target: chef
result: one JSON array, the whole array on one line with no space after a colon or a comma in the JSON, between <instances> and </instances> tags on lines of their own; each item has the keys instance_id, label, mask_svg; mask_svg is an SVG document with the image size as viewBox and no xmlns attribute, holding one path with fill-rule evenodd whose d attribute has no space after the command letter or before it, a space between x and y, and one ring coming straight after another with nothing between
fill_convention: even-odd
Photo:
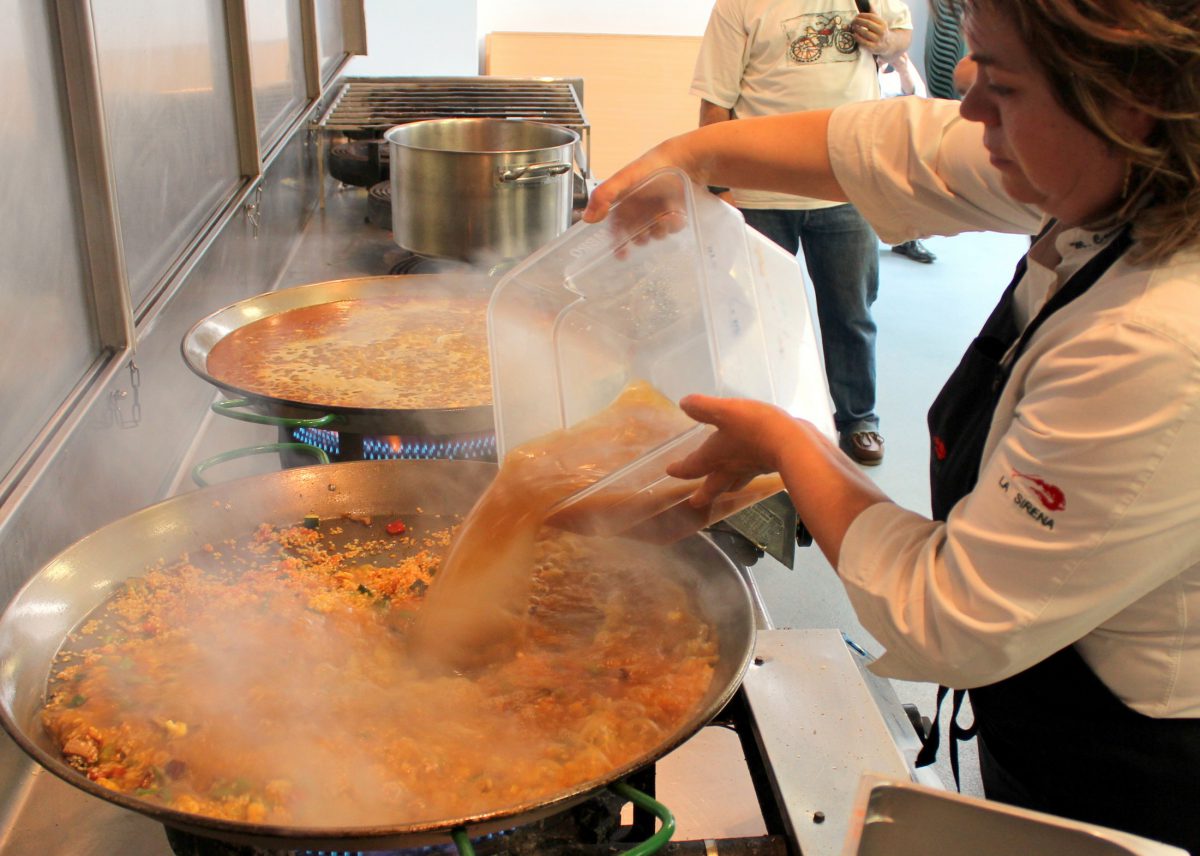
<instances>
[{"instance_id":1,"label":"chef","mask_svg":"<svg viewBox=\"0 0 1200 856\"><path fill-rule=\"evenodd\" d=\"M661 166L680 167L700 184L768 189L854 203L887 243L975 229L1038 235L992 314L929 410L932 516L898 507L811 424L760 402L691 396L680 403L689 415L718 429L700 449L668 470L678 478L705 478L692 500L697 506L763 472L780 472L801 517L837 572L863 625L887 649L873 667L880 675L968 689L979 730L981 772L988 798L1136 833L1200 852L1200 488L1200 6L1192 0L963 0L975 80L962 102L902 98L709 126L664 142L602 184L593 195L584 219L599 221L622 192Z\"/></svg>"}]
</instances>

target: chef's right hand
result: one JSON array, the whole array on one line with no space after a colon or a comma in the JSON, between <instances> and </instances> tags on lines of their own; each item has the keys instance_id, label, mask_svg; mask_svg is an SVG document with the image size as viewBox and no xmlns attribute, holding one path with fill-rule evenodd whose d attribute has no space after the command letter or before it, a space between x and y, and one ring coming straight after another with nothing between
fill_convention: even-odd
<instances>
[{"instance_id":1,"label":"chef's right hand","mask_svg":"<svg viewBox=\"0 0 1200 856\"><path fill-rule=\"evenodd\" d=\"M597 186L592 192L582 218L585 222L594 223L601 221L607 216L613 203L620 199L626 192L656 171L668 167L679 167L687 171L686 167L672 151L672 141L668 140L652 149L620 170Z\"/></svg>"},{"instance_id":2,"label":"chef's right hand","mask_svg":"<svg viewBox=\"0 0 1200 856\"><path fill-rule=\"evenodd\" d=\"M630 245L642 245L665 237L686 227L688 207L683 183L671 180L663 180L641 188L635 197L627 197L628 192L639 185L655 172L670 167L679 169L695 182L699 177L689 161L687 135L665 141L617 172L593 191L582 217L585 222L596 223L608 217L615 203L620 202L608 224L614 243L616 257L624 258ZM707 192L697 187L694 192Z\"/></svg>"}]
</instances>

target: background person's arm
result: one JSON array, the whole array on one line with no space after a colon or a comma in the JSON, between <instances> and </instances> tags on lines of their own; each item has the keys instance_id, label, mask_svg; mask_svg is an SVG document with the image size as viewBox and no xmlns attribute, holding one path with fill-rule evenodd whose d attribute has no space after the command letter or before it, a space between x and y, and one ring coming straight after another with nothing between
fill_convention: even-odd
<instances>
[{"instance_id":1,"label":"background person's arm","mask_svg":"<svg viewBox=\"0 0 1200 856\"><path fill-rule=\"evenodd\" d=\"M701 99L699 119L698 125L702 127L719 122L732 120L733 116L732 109L728 108L722 107L706 99Z\"/></svg>"},{"instance_id":2,"label":"background person's arm","mask_svg":"<svg viewBox=\"0 0 1200 856\"><path fill-rule=\"evenodd\" d=\"M896 56L907 51L911 43L912 30L908 28L893 29L881 15L875 12L865 12L856 16L851 23L850 31L861 46L875 55L890 61Z\"/></svg>"}]
</instances>

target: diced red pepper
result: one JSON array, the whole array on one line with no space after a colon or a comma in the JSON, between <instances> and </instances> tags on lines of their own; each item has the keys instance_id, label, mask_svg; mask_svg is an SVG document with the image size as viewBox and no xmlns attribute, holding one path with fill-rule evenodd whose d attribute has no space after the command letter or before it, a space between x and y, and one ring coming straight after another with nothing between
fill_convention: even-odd
<instances>
[{"instance_id":1,"label":"diced red pepper","mask_svg":"<svg viewBox=\"0 0 1200 856\"><path fill-rule=\"evenodd\" d=\"M399 520L394 520L386 525L387 534L396 535L402 534L407 531L407 527L403 521Z\"/></svg>"}]
</instances>

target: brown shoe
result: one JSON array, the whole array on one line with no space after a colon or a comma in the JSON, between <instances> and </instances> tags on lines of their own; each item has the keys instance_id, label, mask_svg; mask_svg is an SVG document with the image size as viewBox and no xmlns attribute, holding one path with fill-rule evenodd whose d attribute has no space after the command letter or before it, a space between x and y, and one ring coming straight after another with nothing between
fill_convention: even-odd
<instances>
[{"instance_id":1,"label":"brown shoe","mask_svg":"<svg viewBox=\"0 0 1200 856\"><path fill-rule=\"evenodd\" d=\"M856 462L865 466L876 466L882 462L884 453L884 441L881 435L875 431L860 431L840 434L839 447Z\"/></svg>"}]
</instances>

